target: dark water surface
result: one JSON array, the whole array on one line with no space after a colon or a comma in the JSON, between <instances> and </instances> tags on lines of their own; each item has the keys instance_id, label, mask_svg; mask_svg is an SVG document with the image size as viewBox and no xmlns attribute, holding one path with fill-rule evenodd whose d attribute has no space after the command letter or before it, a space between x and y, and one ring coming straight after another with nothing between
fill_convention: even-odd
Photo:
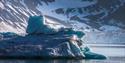
<instances>
[{"instance_id":1,"label":"dark water surface","mask_svg":"<svg viewBox=\"0 0 125 63\"><path fill-rule=\"evenodd\" d=\"M0 59L0 63L124 63L125 62L125 58L121 57L113 57L115 58L111 57L113 58L109 58L105 60L84 60L86 59L79 60L73 59L71 60L67 59L69 60L64 59L60 59L56 60L58 59L52 60L41 60L43 59L39 60L41 59L37 60L36 59L34 60L28 60L30 59L26 60L13 59L9 60L11 59L1 60Z\"/></svg>"}]
</instances>

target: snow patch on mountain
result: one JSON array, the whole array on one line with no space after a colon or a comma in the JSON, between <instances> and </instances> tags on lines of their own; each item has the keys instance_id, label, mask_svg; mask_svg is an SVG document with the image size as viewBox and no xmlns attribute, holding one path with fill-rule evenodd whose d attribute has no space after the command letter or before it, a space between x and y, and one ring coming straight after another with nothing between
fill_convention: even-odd
<instances>
[{"instance_id":1,"label":"snow patch on mountain","mask_svg":"<svg viewBox=\"0 0 125 63\"><path fill-rule=\"evenodd\" d=\"M118 27L115 26L105 25L101 27L100 26L100 30L104 31L104 32L117 31L122 31L122 29Z\"/></svg>"},{"instance_id":2,"label":"snow patch on mountain","mask_svg":"<svg viewBox=\"0 0 125 63\"><path fill-rule=\"evenodd\" d=\"M0 7L1 9L5 9L4 5L1 1L0 3Z\"/></svg>"},{"instance_id":3,"label":"snow patch on mountain","mask_svg":"<svg viewBox=\"0 0 125 63\"><path fill-rule=\"evenodd\" d=\"M0 32L13 32L19 34L21 33L17 31L19 31L23 32L24 30L23 28L23 31L20 27L20 29L16 28L14 28L10 25L4 22L0 22ZM20 24L19 26L21 27Z\"/></svg>"}]
</instances>

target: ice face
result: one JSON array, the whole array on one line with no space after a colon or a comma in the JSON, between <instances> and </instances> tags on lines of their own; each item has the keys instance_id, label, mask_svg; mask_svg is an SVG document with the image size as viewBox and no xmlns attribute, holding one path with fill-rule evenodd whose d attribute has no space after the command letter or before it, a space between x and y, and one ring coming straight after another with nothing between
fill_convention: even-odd
<instances>
[{"instance_id":1,"label":"ice face","mask_svg":"<svg viewBox=\"0 0 125 63\"><path fill-rule=\"evenodd\" d=\"M42 28L43 28L44 23L43 22L43 17L41 16L31 16L29 19L27 28L26 32L29 33L40 33Z\"/></svg>"},{"instance_id":2,"label":"ice face","mask_svg":"<svg viewBox=\"0 0 125 63\"><path fill-rule=\"evenodd\" d=\"M58 30L56 30L47 24L45 24L45 18L44 20L43 16L31 16L29 19L27 28L26 32L29 34L37 34L41 33L46 34L52 34L56 32Z\"/></svg>"}]
</instances>

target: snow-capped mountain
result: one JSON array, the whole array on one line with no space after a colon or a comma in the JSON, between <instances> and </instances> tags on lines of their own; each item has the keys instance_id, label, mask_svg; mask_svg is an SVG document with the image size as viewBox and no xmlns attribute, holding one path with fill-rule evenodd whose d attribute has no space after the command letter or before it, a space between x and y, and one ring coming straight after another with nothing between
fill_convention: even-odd
<instances>
[{"instance_id":1,"label":"snow-capped mountain","mask_svg":"<svg viewBox=\"0 0 125 63\"><path fill-rule=\"evenodd\" d=\"M108 32L116 31L114 32L119 31L123 33L123 34L125 33L121 31L124 31L125 27L125 0L67 0L69 1L65 0L0 0L0 32L10 32L21 33L25 33L26 27L27 27L27 23L29 16L38 15L46 15L52 17L51 19L58 21L58 22L67 24L72 27L83 30L89 32L97 31L100 32L101 30L102 34L104 31L106 35ZM91 35L92 37L96 37L92 34ZM48 19L47 17L46 19ZM108 36L104 36L106 37Z\"/></svg>"},{"instance_id":2,"label":"snow-capped mountain","mask_svg":"<svg viewBox=\"0 0 125 63\"><path fill-rule=\"evenodd\" d=\"M54 11L58 14L62 14L67 16L70 20L74 20L85 23L90 26L94 28L99 29L101 26L106 25L116 26L121 28L125 28L124 23L125 25L125 16L124 18L125 14L124 16L125 11L124 13L125 9L125 1L123 0L82 0L82 2L84 2L88 1L90 5L91 2L91 5L85 6L84 5L86 4L82 5L80 6L82 7L67 8L59 8Z\"/></svg>"}]
</instances>

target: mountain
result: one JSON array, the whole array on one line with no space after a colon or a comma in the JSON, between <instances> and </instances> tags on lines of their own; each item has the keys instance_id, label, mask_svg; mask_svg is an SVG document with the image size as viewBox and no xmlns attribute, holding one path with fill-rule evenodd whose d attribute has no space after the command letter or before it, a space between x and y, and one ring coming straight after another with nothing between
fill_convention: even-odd
<instances>
[{"instance_id":1,"label":"mountain","mask_svg":"<svg viewBox=\"0 0 125 63\"><path fill-rule=\"evenodd\" d=\"M101 26L106 25L116 26L121 28L125 29L125 25L124 27L125 21L125 16L124 18L125 14L124 16L125 11L124 13L125 7L125 1L123 0L82 0L82 2L90 1L88 2L93 3L93 4L87 6L81 5L81 7L69 8L59 8L54 11L58 14L62 14L65 15L71 20L75 20L80 22L85 23L93 28L99 29Z\"/></svg>"},{"instance_id":2,"label":"mountain","mask_svg":"<svg viewBox=\"0 0 125 63\"><path fill-rule=\"evenodd\" d=\"M60 20L62 20L70 22L74 21L74 20L84 24L86 24L92 28L100 30L100 27L103 26L107 25L116 26L120 28L121 28L125 29L124 23L125 24L124 20L125 20L124 14L125 6L125 1L123 0L76 0L78 1L70 0L68 3L67 0L36 0L38 1L32 0L18 0L20 1L14 0L0 0L0 14L1 12L0 18L0 22L2 22L6 23L11 27L17 30L15 31L18 32L24 33L27 25L27 21L29 16L38 15L46 15L57 18ZM65 4L67 5L64 5Z\"/></svg>"},{"instance_id":3,"label":"mountain","mask_svg":"<svg viewBox=\"0 0 125 63\"><path fill-rule=\"evenodd\" d=\"M72 27L76 29L84 31L86 34L87 35L88 31L91 35L91 36L96 38L99 36L96 36L92 35L96 33L97 34L104 33L105 37L110 37L107 33L113 33L112 35L117 38L115 35L116 35L116 31L120 35L121 32L124 36L125 26L125 0L67 0L69 1L65 0L0 0L0 32L9 32L22 33L26 33L27 23L29 16L40 15L48 16L44 18L46 18L46 20L53 21L58 21L58 22L70 27ZM119 38L118 40L122 40L123 43L125 41ZM99 42L103 41L104 40L99 40ZM94 33L92 34L91 34L91 32ZM104 37L100 37L103 38L105 38ZM93 41L95 41L94 39ZM89 42L89 39L88 40Z\"/></svg>"}]
</instances>

